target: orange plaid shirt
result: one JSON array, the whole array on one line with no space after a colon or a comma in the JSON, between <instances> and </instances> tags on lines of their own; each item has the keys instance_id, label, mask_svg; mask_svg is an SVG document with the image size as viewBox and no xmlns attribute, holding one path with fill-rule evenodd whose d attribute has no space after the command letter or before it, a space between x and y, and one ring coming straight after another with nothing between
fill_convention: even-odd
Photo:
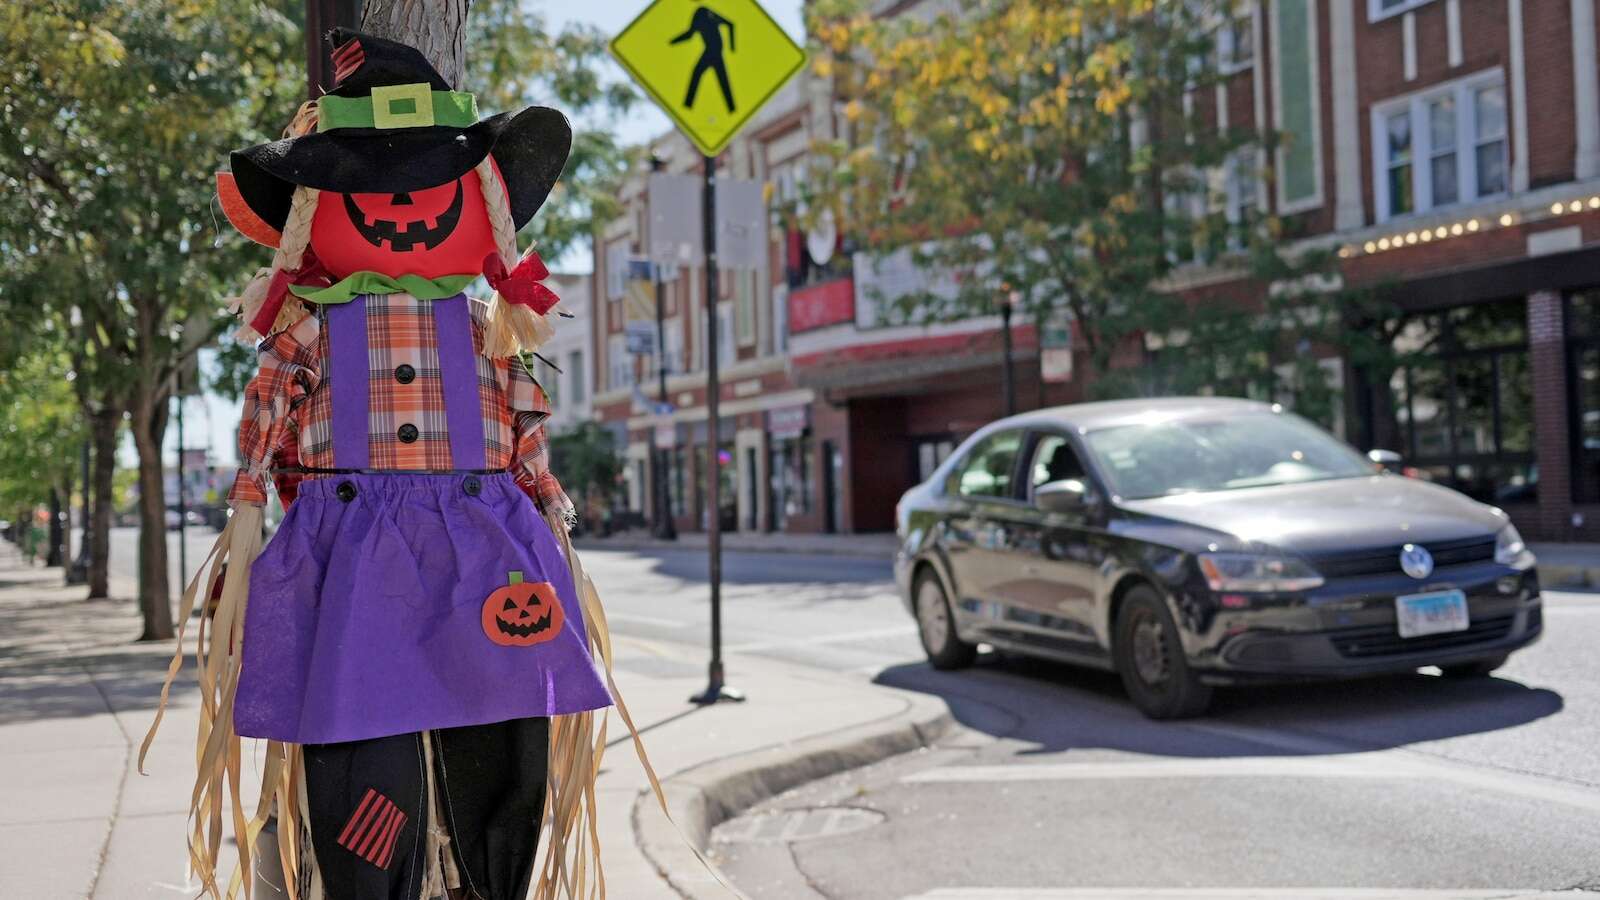
<instances>
[{"instance_id":1,"label":"orange plaid shirt","mask_svg":"<svg viewBox=\"0 0 1600 900\"><path fill-rule=\"evenodd\" d=\"M471 426L447 422L431 304L406 294L370 295L367 301L370 470L448 470L456 468L451 458L448 428ZM260 369L247 388L238 441L240 468L228 498L230 504L265 502L268 477L275 460L294 460L308 468L333 468L332 395L324 376L328 369L328 339L319 316L308 316L291 328L268 337L258 347ZM472 329L487 467L511 470L518 483L542 509L569 515L573 507L548 469L548 441L543 424L551 412L546 394L518 359L489 359L482 355L484 302L471 299ZM415 424L418 438L409 444L396 437L399 424ZM403 384L396 373L404 364L415 376Z\"/></svg>"}]
</instances>

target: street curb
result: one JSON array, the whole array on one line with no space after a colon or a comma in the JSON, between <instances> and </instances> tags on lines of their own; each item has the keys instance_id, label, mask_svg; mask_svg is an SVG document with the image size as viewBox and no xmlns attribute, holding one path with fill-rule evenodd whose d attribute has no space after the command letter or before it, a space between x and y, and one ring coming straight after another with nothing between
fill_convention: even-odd
<instances>
[{"instance_id":1,"label":"street curb","mask_svg":"<svg viewBox=\"0 0 1600 900\"><path fill-rule=\"evenodd\" d=\"M717 825L774 796L800 785L932 745L954 725L954 718L943 701L928 695L876 686L872 689L893 691L907 701L907 708L883 719L697 765L663 780L662 786L670 812L683 834L662 816L643 816L645 810L656 807L656 798L648 789L637 797L632 808L633 829L639 849L679 895L690 900L726 900L731 895L693 852L709 847L711 832Z\"/></svg>"}]
</instances>

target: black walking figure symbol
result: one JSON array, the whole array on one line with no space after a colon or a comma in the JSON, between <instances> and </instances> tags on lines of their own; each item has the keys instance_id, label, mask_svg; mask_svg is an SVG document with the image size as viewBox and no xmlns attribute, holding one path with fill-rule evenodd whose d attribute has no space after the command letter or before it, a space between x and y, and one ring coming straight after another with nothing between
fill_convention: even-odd
<instances>
[{"instance_id":1,"label":"black walking figure symbol","mask_svg":"<svg viewBox=\"0 0 1600 900\"><path fill-rule=\"evenodd\" d=\"M721 27L726 26L728 30L728 51L736 51L735 43L734 24L702 4L695 10L688 28L681 34L671 40L671 44L683 43L698 33L703 43L703 51L691 75L684 104L689 109L693 108L701 78L708 69L714 70L729 112L734 112L736 108L723 55Z\"/></svg>"}]
</instances>

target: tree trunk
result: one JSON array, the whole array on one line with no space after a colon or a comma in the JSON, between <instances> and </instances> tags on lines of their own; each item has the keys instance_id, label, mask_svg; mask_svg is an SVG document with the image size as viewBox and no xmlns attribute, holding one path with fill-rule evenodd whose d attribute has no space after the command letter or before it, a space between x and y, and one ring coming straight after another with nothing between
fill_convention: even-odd
<instances>
[{"instance_id":1,"label":"tree trunk","mask_svg":"<svg viewBox=\"0 0 1600 900\"><path fill-rule=\"evenodd\" d=\"M113 509L113 496L117 443L121 414L117 412L100 411L91 416L92 458L91 485L88 489L91 497L90 532L89 537L90 563L88 573L89 599L109 596L109 579L110 531Z\"/></svg>"},{"instance_id":2,"label":"tree trunk","mask_svg":"<svg viewBox=\"0 0 1600 900\"><path fill-rule=\"evenodd\" d=\"M140 640L169 640L174 633L168 575L162 447L166 424L168 392L164 389L157 389L136 401L132 426L138 457L139 510L140 516L139 602L144 625Z\"/></svg>"},{"instance_id":3,"label":"tree trunk","mask_svg":"<svg viewBox=\"0 0 1600 900\"><path fill-rule=\"evenodd\" d=\"M418 48L448 83L459 88L464 81L466 31L469 0L364 0L361 21L361 30L377 36L399 41Z\"/></svg>"}]
</instances>

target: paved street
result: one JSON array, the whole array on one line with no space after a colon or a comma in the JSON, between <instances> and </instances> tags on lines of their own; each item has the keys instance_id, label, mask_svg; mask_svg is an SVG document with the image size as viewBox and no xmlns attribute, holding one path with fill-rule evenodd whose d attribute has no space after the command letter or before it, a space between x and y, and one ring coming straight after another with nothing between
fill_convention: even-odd
<instances>
[{"instance_id":1,"label":"paved street","mask_svg":"<svg viewBox=\"0 0 1600 900\"><path fill-rule=\"evenodd\" d=\"M1112 676L1028 661L986 658L970 671L940 674L924 666L913 629L895 594L886 561L777 553L735 553L725 557L725 646L731 653L785 660L935 695L949 703L963 727L932 749L797 789L719 827L716 859L752 898L866 898L934 900L1065 900L1089 897L1254 897L1308 897L1313 887L1347 898L1351 889L1394 889L1381 897L1467 897L1475 892L1600 889L1600 693L1600 595L1548 593L1547 636L1491 680L1449 683L1429 674L1338 684L1223 691L1210 719L1166 725L1146 721L1128 706ZM691 679L699 673L708 625L702 552L621 550L585 550L617 634L681 645L683 654L621 660L634 677ZM116 570L131 572L131 535L118 534ZM192 536L191 554L204 554L212 535ZM736 660L728 680L740 684Z\"/></svg>"},{"instance_id":2,"label":"paved street","mask_svg":"<svg viewBox=\"0 0 1600 900\"><path fill-rule=\"evenodd\" d=\"M1467 891L1600 888L1600 678L1600 665L1591 649L1600 637L1600 596L1548 593L1548 634L1492 680L1451 683L1427 674L1340 684L1224 691L1211 719L1172 724L1150 723L1128 707L1113 677L1027 661L986 660L970 672L938 673L914 661L888 668L877 680L945 697L964 726L935 750L897 758L797 790L718 828L716 856L740 886L756 898L1062 899L1083 897L1242 897L1303 897L1309 889L1411 889L1383 897L1460 897ZM1156 894L1110 889L1166 888Z\"/></svg>"}]
</instances>

